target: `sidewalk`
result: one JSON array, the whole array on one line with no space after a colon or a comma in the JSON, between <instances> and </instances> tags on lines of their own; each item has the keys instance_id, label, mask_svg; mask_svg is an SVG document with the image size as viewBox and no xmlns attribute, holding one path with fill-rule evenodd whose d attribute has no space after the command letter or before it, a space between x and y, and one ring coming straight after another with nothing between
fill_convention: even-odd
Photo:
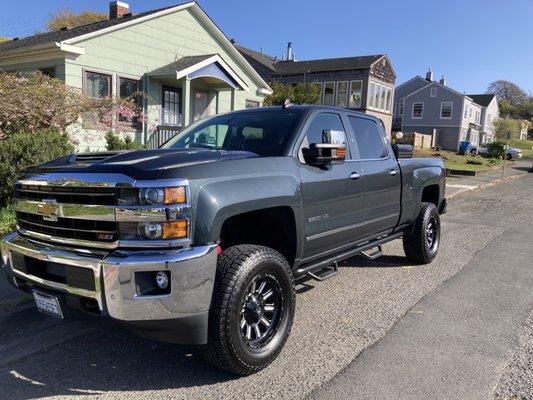
<instances>
[{"instance_id":1,"label":"sidewalk","mask_svg":"<svg viewBox=\"0 0 533 400\"><path fill-rule=\"evenodd\" d=\"M528 173L532 166L532 159L525 159L523 160L515 161L512 166L507 166L505 172L504 178L502 180L502 172L501 168L497 170L481 173L475 176L464 176L454 175L446 177L446 197L449 199L455 197L461 193L500 183L508 180L517 179Z\"/></svg>"}]
</instances>

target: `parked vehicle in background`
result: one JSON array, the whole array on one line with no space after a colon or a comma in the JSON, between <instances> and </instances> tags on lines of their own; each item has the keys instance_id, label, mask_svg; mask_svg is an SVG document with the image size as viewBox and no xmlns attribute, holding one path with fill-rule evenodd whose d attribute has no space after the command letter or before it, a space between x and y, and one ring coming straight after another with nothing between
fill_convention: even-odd
<instances>
[{"instance_id":1,"label":"parked vehicle in background","mask_svg":"<svg viewBox=\"0 0 533 400\"><path fill-rule=\"evenodd\" d=\"M508 148L505 153L506 160L520 159L523 157L521 148ZM470 154L475 155L479 154L481 155L485 154L489 154L488 148L483 146L479 146L481 147L472 147L470 150Z\"/></svg>"},{"instance_id":2,"label":"parked vehicle in background","mask_svg":"<svg viewBox=\"0 0 533 400\"><path fill-rule=\"evenodd\" d=\"M2 263L10 282L19 289L33 293L39 311L61 319L73 308L95 315L106 316L130 326L144 336L165 341L200 345L200 353L215 366L242 375L258 372L272 362L282 350L291 329L295 306L294 281L311 278L321 281L338 273L337 262L361 253L372 259L381 255L381 244L402 237L405 253L412 262L426 265L436 257L440 241L440 215L446 208L443 160L439 158L409 158L412 149L391 145L381 121L369 115L344 109L316 106L287 106L236 111L195 122L157 150L125 151L69 155L32 168L15 187L18 230L1 241Z\"/></svg>"}]
</instances>

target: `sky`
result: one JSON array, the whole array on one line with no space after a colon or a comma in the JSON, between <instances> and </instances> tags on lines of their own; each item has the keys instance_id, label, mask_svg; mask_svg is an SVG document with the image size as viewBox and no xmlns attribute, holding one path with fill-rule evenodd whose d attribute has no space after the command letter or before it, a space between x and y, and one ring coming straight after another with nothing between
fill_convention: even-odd
<instances>
[{"instance_id":1,"label":"sky","mask_svg":"<svg viewBox=\"0 0 533 400\"><path fill-rule=\"evenodd\" d=\"M436 79L445 74L449 86L461 92L472 93L483 93L491 81L502 79L513 81L528 92L533 92L533 0L376 0L270 0L266 1L240 0L198 0L201 6L229 38L234 38L238 44L278 56L284 54L287 42L292 41L296 58L300 60L379 54L386 53L389 57L397 75L396 83L400 84L418 74L424 76L428 68L433 69ZM107 12L109 1L102 0L0 0L0 36L23 37L45 28L45 21L50 14L67 7L77 11L90 9ZM184 2L180 0L122 0L130 3L130 10L134 13Z\"/></svg>"}]
</instances>

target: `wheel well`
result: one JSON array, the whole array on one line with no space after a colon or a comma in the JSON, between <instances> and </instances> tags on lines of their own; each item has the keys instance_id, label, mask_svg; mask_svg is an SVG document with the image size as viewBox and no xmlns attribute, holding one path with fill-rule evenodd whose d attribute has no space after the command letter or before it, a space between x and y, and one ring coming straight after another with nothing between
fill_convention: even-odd
<instances>
[{"instance_id":1,"label":"wheel well","mask_svg":"<svg viewBox=\"0 0 533 400\"><path fill-rule=\"evenodd\" d=\"M276 207L272 208L264 209L248 212L230 217L223 223L220 236L221 242L221 247L224 249L234 245L243 244L254 244L263 245L274 249L281 253L287 260L291 266L294 262L296 251L296 230L294 213L290 207Z\"/></svg>"},{"instance_id":2,"label":"wheel well","mask_svg":"<svg viewBox=\"0 0 533 400\"><path fill-rule=\"evenodd\" d=\"M431 185L424 188L422 193L422 197L421 201L435 204L436 207L439 207L439 192L440 190L438 185Z\"/></svg>"}]
</instances>

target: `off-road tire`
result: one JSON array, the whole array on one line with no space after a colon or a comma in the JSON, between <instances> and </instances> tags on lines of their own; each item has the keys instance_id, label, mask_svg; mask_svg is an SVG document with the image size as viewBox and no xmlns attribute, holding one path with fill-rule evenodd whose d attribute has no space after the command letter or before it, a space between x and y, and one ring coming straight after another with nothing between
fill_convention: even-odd
<instances>
[{"instance_id":1,"label":"off-road tire","mask_svg":"<svg viewBox=\"0 0 533 400\"><path fill-rule=\"evenodd\" d=\"M422 203L418 216L411 228L407 230L403 236L403 245L405 253L408 259L418 264L428 264L434 259L437 254L440 241L440 229L441 231L440 217L436 206L432 203ZM431 223L435 223L436 235L435 242L430 246L428 243L428 227Z\"/></svg>"},{"instance_id":2,"label":"off-road tire","mask_svg":"<svg viewBox=\"0 0 533 400\"><path fill-rule=\"evenodd\" d=\"M199 351L204 360L216 367L240 375L250 375L263 369L276 359L283 347L289 335L293 320L295 305L295 292L291 269L286 259L278 252L268 247L253 245L238 245L226 249L218 259L214 291L209 318L208 337L208 343L199 347ZM240 325L241 309L248 286L259 276L266 276L274 278L281 289L282 296L280 302L282 306L277 328L263 349L253 349L246 344L243 339Z\"/></svg>"}]
</instances>

